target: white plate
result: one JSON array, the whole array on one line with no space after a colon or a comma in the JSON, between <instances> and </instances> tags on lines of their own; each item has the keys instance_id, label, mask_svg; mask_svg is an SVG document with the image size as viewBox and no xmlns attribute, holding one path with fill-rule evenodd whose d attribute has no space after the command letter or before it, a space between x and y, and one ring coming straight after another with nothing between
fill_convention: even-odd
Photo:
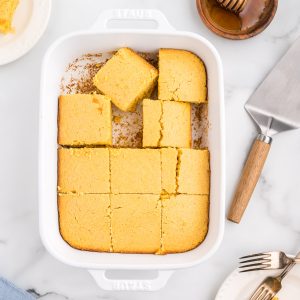
<instances>
[{"instance_id":1,"label":"white plate","mask_svg":"<svg viewBox=\"0 0 300 300\"><path fill-rule=\"evenodd\" d=\"M5 35L0 33L0 65L3 65L13 61L19 58L28 52L37 42L44 32L47 26L51 10L51 0L21 0L16 10L13 21L14 33L10 33Z\"/></svg>"},{"instance_id":2,"label":"white plate","mask_svg":"<svg viewBox=\"0 0 300 300\"><path fill-rule=\"evenodd\" d=\"M237 268L233 273L230 274L224 282L219 290L215 300L248 300L260 283L264 280L266 276L270 276L278 275L281 271L276 270L270 271L262 271L243 273L239 273ZM283 287L277 296L281 300L293 300L300 299L300 266L299 264L294 267L283 281Z\"/></svg>"}]
</instances>

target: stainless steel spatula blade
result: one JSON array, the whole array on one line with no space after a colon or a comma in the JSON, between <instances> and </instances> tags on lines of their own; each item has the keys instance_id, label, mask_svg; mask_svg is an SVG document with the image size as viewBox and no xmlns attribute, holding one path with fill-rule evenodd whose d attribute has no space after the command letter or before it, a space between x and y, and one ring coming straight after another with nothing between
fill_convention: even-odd
<instances>
[{"instance_id":1,"label":"stainless steel spatula blade","mask_svg":"<svg viewBox=\"0 0 300 300\"><path fill-rule=\"evenodd\" d=\"M269 152L272 140L271 136L279 132L292 129L300 128L300 39L298 39L282 58L257 89L246 103L245 108L260 128L261 132L254 142L245 165L243 169L241 177L234 195L231 207L229 212L228 219L234 222L239 223L251 197L262 171L264 164Z\"/></svg>"},{"instance_id":2,"label":"stainless steel spatula blade","mask_svg":"<svg viewBox=\"0 0 300 300\"><path fill-rule=\"evenodd\" d=\"M245 106L246 109L261 129L262 133L269 136L285 130L300 128L300 39L298 39L282 58L274 68L267 76L260 86L256 90L247 102Z\"/></svg>"}]
</instances>

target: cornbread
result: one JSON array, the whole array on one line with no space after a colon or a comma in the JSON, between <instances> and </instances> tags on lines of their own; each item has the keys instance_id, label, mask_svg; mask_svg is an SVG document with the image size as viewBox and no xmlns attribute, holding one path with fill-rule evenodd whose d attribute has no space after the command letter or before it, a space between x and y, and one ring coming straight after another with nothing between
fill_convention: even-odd
<instances>
[{"instance_id":1,"label":"cornbread","mask_svg":"<svg viewBox=\"0 0 300 300\"><path fill-rule=\"evenodd\" d=\"M165 101L144 99L143 104L143 147L178 147L189 148L191 145L191 105L187 103L171 101Z\"/></svg>"},{"instance_id":2,"label":"cornbread","mask_svg":"<svg viewBox=\"0 0 300 300\"><path fill-rule=\"evenodd\" d=\"M162 193L173 194L177 193L176 192L176 176L177 158L178 152L176 149L172 148L163 148L159 151L161 151L161 165L162 187Z\"/></svg>"},{"instance_id":3,"label":"cornbread","mask_svg":"<svg viewBox=\"0 0 300 300\"><path fill-rule=\"evenodd\" d=\"M115 149L111 148L110 151L111 183L111 192L114 194L129 193L136 194L134 193L147 194L160 194L161 190L161 174L160 149L135 149L127 148Z\"/></svg>"},{"instance_id":4,"label":"cornbread","mask_svg":"<svg viewBox=\"0 0 300 300\"><path fill-rule=\"evenodd\" d=\"M94 194L90 195L83 195L70 194L66 195L59 195L58 198L59 224L61 236L71 246L80 250L101 251L107 252L111 251L110 220L110 200L109 195Z\"/></svg>"},{"instance_id":5,"label":"cornbread","mask_svg":"<svg viewBox=\"0 0 300 300\"><path fill-rule=\"evenodd\" d=\"M158 71L144 59L132 50L128 48L120 48L112 58L108 60L95 76L93 80L94 84L102 93L111 97L113 103L120 109L124 111L134 111L136 105L138 101L150 95L154 88L157 81Z\"/></svg>"},{"instance_id":6,"label":"cornbread","mask_svg":"<svg viewBox=\"0 0 300 300\"><path fill-rule=\"evenodd\" d=\"M15 11L19 3L19 0L0 0L0 33L6 34L12 32L13 32L12 22Z\"/></svg>"},{"instance_id":7,"label":"cornbread","mask_svg":"<svg viewBox=\"0 0 300 300\"><path fill-rule=\"evenodd\" d=\"M103 95L85 94L76 94L74 95L64 95L59 97L58 128L59 126L58 143L62 145L72 146L87 145L112 145L112 123L111 102L109 98Z\"/></svg>"},{"instance_id":8,"label":"cornbread","mask_svg":"<svg viewBox=\"0 0 300 300\"><path fill-rule=\"evenodd\" d=\"M201 59L194 54L186 50L168 49L159 49L159 68L158 91L158 98L164 100L171 100L198 103L205 102L207 98L206 77L206 72L205 67Z\"/></svg>"},{"instance_id":9,"label":"cornbread","mask_svg":"<svg viewBox=\"0 0 300 300\"><path fill-rule=\"evenodd\" d=\"M76 149L72 148L68 149L64 148L60 148L58 151L58 182L59 192L64 193L68 192L85 193L110 193L110 182L109 159L109 150L106 148L78 148Z\"/></svg>"},{"instance_id":10,"label":"cornbread","mask_svg":"<svg viewBox=\"0 0 300 300\"><path fill-rule=\"evenodd\" d=\"M158 252L160 247L161 225L161 206L159 198L159 195L142 194L121 194L119 195L111 195L112 219L112 234L113 248L114 252L133 253L154 253Z\"/></svg>"},{"instance_id":11,"label":"cornbread","mask_svg":"<svg viewBox=\"0 0 300 300\"><path fill-rule=\"evenodd\" d=\"M143 99L143 147L159 147L162 131L161 125L162 111L162 102L158 100Z\"/></svg>"},{"instance_id":12,"label":"cornbread","mask_svg":"<svg viewBox=\"0 0 300 300\"><path fill-rule=\"evenodd\" d=\"M130 193L135 194L135 193L146 194L160 194L161 190L161 177L160 154L159 149L138 149L123 148L119 149L110 149L111 192L114 194Z\"/></svg>"},{"instance_id":13,"label":"cornbread","mask_svg":"<svg viewBox=\"0 0 300 300\"><path fill-rule=\"evenodd\" d=\"M190 250L196 247L204 240L208 230L208 213L209 201L207 195L176 195L166 199L162 199L162 245L161 254L183 252Z\"/></svg>"},{"instance_id":14,"label":"cornbread","mask_svg":"<svg viewBox=\"0 0 300 300\"><path fill-rule=\"evenodd\" d=\"M178 175L178 193L194 195L192 194L208 195L210 187L210 179L209 156L209 150L187 149L179 149Z\"/></svg>"},{"instance_id":15,"label":"cornbread","mask_svg":"<svg viewBox=\"0 0 300 300\"><path fill-rule=\"evenodd\" d=\"M163 101L162 125L162 137L160 142L160 146L165 147L176 147L189 148L191 145L191 107L189 103L177 102L167 101Z\"/></svg>"}]
</instances>

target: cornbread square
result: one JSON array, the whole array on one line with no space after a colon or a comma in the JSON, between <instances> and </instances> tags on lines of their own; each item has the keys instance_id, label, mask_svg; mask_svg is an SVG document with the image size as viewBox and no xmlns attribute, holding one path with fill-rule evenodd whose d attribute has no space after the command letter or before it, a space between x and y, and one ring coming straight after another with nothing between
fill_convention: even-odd
<instances>
[{"instance_id":1,"label":"cornbread square","mask_svg":"<svg viewBox=\"0 0 300 300\"><path fill-rule=\"evenodd\" d=\"M161 174L160 151L159 149L143 149L121 148L119 149L110 149L111 184L111 192L114 194L125 193L160 194L161 190Z\"/></svg>"},{"instance_id":2,"label":"cornbread square","mask_svg":"<svg viewBox=\"0 0 300 300\"><path fill-rule=\"evenodd\" d=\"M206 72L205 67L201 59L196 55L191 52L185 50L169 49L159 49L159 68L158 91L158 98L165 100L172 100L196 103L206 102L207 97L206 76Z\"/></svg>"},{"instance_id":3,"label":"cornbread square","mask_svg":"<svg viewBox=\"0 0 300 300\"><path fill-rule=\"evenodd\" d=\"M160 248L161 228L161 204L159 195L141 194L121 194L117 195L111 195L112 219L112 234L113 248L114 252L133 253L154 253L158 252Z\"/></svg>"},{"instance_id":4,"label":"cornbread square","mask_svg":"<svg viewBox=\"0 0 300 300\"><path fill-rule=\"evenodd\" d=\"M68 149L64 148L60 148L58 151L58 191L63 193L67 192L88 193L110 193L110 182L109 159L109 150L106 148L72 148Z\"/></svg>"},{"instance_id":5,"label":"cornbread square","mask_svg":"<svg viewBox=\"0 0 300 300\"><path fill-rule=\"evenodd\" d=\"M199 245L205 238L208 230L209 212L209 200L207 195L175 195L177 196L172 196L168 199L162 199L162 245L161 254L183 252L193 249Z\"/></svg>"},{"instance_id":6,"label":"cornbread square","mask_svg":"<svg viewBox=\"0 0 300 300\"><path fill-rule=\"evenodd\" d=\"M176 178L177 158L178 152L176 149L172 148L162 148L161 151L161 159L162 181L162 192L164 193L171 194L175 194L177 189Z\"/></svg>"},{"instance_id":7,"label":"cornbread square","mask_svg":"<svg viewBox=\"0 0 300 300\"><path fill-rule=\"evenodd\" d=\"M112 247L111 242L110 226L111 228L110 213L110 199L109 195L101 194L78 195L74 194L62 195L61 193L58 197L59 225L62 238L71 246L77 249L84 250L110 252Z\"/></svg>"},{"instance_id":8,"label":"cornbread square","mask_svg":"<svg viewBox=\"0 0 300 300\"><path fill-rule=\"evenodd\" d=\"M176 147L189 148L191 145L191 105L188 103L169 101L162 101L162 137L160 142L160 146L165 147Z\"/></svg>"},{"instance_id":9,"label":"cornbread square","mask_svg":"<svg viewBox=\"0 0 300 300\"><path fill-rule=\"evenodd\" d=\"M209 150L189 149L179 149L179 155L178 178L178 193L187 194L198 194L205 195L209 194L210 184L210 178L209 155Z\"/></svg>"},{"instance_id":10,"label":"cornbread square","mask_svg":"<svg viewBox=\"0 0 300 300\"><path fill-rule=\"evenodd\" d=\"M103 95L85 94L75 94L73 95L64 95L59 97L58 128L59 128L58 137L58 144L69 146L88 145L112 145L112 123L111 102L109 98Z\"/></svg>"},{"instance_id":11,"label":"cornbread square","mask_svg":"<svg viewBox=\"0 0 300 300\"><path fill-rule=\"evenodd\" d=\"M143 147L159 147L161 137L162 133L161 123L162 111L162 102L158 100L143 99Z\"/></svg>"},{"instance_id":12,"label":"cornbread square","mask_svg":"<svg viewBox=\"0 0 300 300\"><path fill-rule=\"evenodd\" d=\"M12 32L13 32L12 23L14 14L17 7L19 3L19 0L0 0L0 33L6 34Z\"/></svg>"},{"instance_id":13,"label":"cornbread square","mask_svg":"<svg viewBox=\"0 0 300 300\"><path fill-rule=\"evenodd\" d=\"M191 145L191 106L189 103L170 101L153 100L145 99L143 102L143 147L185 147L189 148Z\"/></svg>"},{"instance_id":14,"label":"cornbread square","mask_svg":"<svg viewBox=\"0 0 300 300\"><path fill-rule=\"evenodd\" d=\"M124 111L134 111L136 105L138 101L150 95L154 88L157 81L158 71L144 59L132 50L128 48L120 48L112 58L108 60L95 76L93 80L94 84L102 93L111 97L113 103L120 109Z\"/></svg>"}]
</instances>

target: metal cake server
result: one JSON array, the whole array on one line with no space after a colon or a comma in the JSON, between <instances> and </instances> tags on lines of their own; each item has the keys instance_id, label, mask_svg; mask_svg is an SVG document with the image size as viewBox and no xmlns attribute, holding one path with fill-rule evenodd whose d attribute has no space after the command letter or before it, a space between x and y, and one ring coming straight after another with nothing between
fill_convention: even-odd
<instances>
[{"instance_id":1,"label":"metal cake server","mask_svg":"<svg viewBox=\"0 0 300 300\"><path fill-rule=\"evenodd\" d=\"M300 39L298 39L269 74L256 90L247 102L245 108L261 130L254 142L245 165L232 202L228 217L228 219L236 223L239 223L247 206L261 173L271 145L273 135L288 130L300 128Z\"/></svg>"}]
</instances>

